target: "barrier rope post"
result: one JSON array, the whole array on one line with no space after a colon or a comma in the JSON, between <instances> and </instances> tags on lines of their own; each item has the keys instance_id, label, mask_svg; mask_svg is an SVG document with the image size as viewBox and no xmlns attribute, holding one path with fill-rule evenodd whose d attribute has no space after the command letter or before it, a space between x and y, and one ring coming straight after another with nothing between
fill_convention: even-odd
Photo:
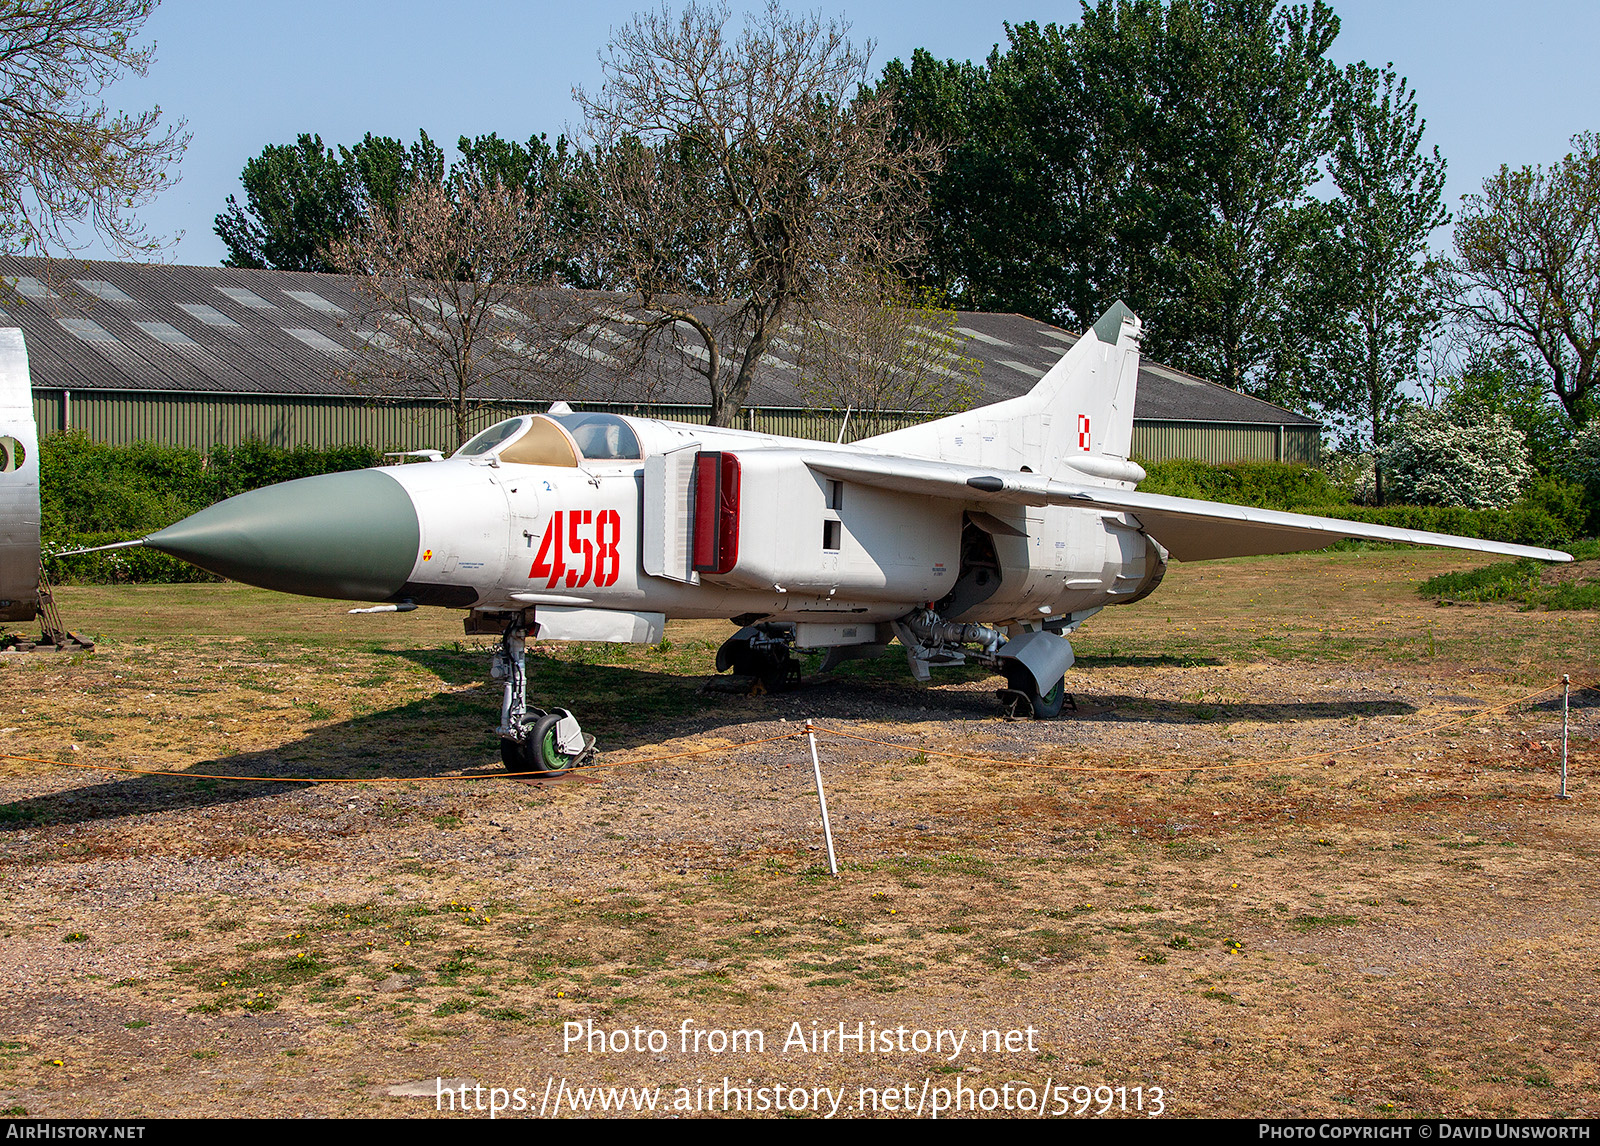
<instances>
[{"instance_id":1,"label":"barrier rope post","mask_svg":"<svg viewBox=\"0 0 1600 1146\"><path fill-rule=\"evenodd\" d=\"M1570 674L1564 674L1562 679L1563 687L1563 719L1561 775L1559 799L1570 799L1567 788L1568 752L1569 700L1570 696Z\"/></svg>"},{"instance_id":2,"label":"barrier rope post","mask_svg":"<svg viewBox=\"0 0 1600 1146\"><path fill-rule=\"evenodd\" d=\"M835 879L838 874L834 845L826 802L814 727L809 718L806 723L806 732L808 737L813 764L816 787L827 850L830 873Z\"/></svg>"}]
</instances>

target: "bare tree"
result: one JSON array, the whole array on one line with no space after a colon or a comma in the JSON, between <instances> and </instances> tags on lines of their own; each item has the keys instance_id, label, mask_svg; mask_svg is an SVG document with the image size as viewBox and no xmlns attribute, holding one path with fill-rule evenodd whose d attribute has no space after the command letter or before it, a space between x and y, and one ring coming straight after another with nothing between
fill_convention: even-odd
<instances>
[{"instance_id":1,"label":"bare tree","mask_svg":"<svg viewBox=\"0 0 1600 1146\"><path fill-rule=\"evenodd\" d=\"M974 404L982 362L963 353L970 340L956 332L957 314L926 293L916 295L897 282L878 284L864 280L847 283L812 308L811 320L798 330L797 365L801 378L798 387L812 402L849 413L855 437L869 436L892 428L885 416L892 411L916 410L937 416L965 409Z\"/></svg>"},{"instance_id":2,"label":"bare tree","mask_svg":"<svg viewBox=\"0 0 1600 1146\"><path fill-rule=\"evenodd\" d=\"M531 201L526 190L469 178L416 182L391 212L369 202L356 229L327 252L333 266L360 277L359 290L368 305L349 320L361 342L350 376L364 387L437 397L450 408L458 445L471 437L478 414L491 401L577 375L582 364L566 343L594 317L577 293L553 286L549 269L559 256L546 200Z\"/></svg>"},{"instance_id":3,"label":"bare tree","mask_svg":"<svg viewBox=\"0 0 1600 1146\"><path fill-rule=\"evenodd\" d=\"M810 309L854 275L902 267L916 256L924 177L934 163L932 148L893 146L890 96L859 91L871 50L851 44L846 25L812 16L791 17L775 5L731 35L727 8L690 3L679 17L664 9L637 16L617 33L601 61L606 81L598 94L574 92L586 114L591 142L589 216L600 284L623 291L643 348L672 331L688 365L706 377L715 425L731 425L748 395L755 370L784 323L804 321Z\"/></svg>"},{"instance_id":4,"label":"bare tree","mask_svg":"<svg viewBox=\"0 0 1600 1146\"><path fill-rule=\"evenodd\" d=\"M124 255L146 254L162 246L137 222L133 212L174 181L169 172L189 142L182 121L163 128L159 107L138 114L112 113L100 97L107 87L124 75L146 75L154 48L135 49L132 42L154 8L157 0L9 0L0 7L0 250L45 253L77 247L74 227L87 222Z\"/></svg>"},{"instance_id":5,"label":"bare tree","mask_svg":"<svg viewBox=\"0 0 1600 1146\"><path fill-rule=\"evenodd\" d=\"M1595 388L1600 382L1600 133L1586 132L1572 138L1573 152L1549 168L1526 167L1513 171L1506 167L1484 182L1482 195L1467 196L1454 235L1455 257L1436 268L1453 316L1492 342L1517 344L1542 361L1550 373L1553 392L1575 425L1583 426L1594 417Z\"/></svg>"}]
</instances>

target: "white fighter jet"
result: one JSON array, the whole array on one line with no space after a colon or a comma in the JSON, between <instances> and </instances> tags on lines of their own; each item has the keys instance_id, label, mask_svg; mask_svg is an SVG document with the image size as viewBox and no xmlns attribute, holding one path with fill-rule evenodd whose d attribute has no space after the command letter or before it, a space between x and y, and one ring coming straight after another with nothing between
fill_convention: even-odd
<instances>
[{"instance_id":1,"label":"white fighter jet","mask_svg":"<svg viewBox=\"0 0 1600 1146\"><path fill-rule=\"evenodd\" d=\"M917 680L941 665L978 662L1006 676L1003 700L1042 719L1060 712L1073 655L1068 636L1101 608L1138 601L1158 587L1168 563L1315 549L1344 537L1409 542L1564 562L1558 551L1137 492L1145 473L1129 456L1141 324L1118 302L1025 396L846 445L608 414L573 412L564 404L492 425L446 459L307 478L239 495L138 541L235 580L288 592L380 603L381 611L441 606L468 610L467 632L500 635L493 670L506 681L499 732L506 764L516 771L563 771L591 744L569 711L528 708L523 656L527 639L656 643L667 618L728 618L740 628L718 653L717 666L779 685L797 675L791 650L825 650L824 671L845 659L877 655L897 639Z\"/></svg>"}]
</instances>

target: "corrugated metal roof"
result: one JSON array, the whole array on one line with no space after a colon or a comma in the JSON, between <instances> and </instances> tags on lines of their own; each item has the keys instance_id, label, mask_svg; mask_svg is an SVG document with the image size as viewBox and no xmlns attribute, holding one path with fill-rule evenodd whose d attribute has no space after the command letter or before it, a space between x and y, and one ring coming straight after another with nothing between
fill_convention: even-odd
<instances>
[{"instance_id":1,"label":"corrugated metal roof","mask_svg":"<svg viewBox=\"0 0 1600 1146\"><path fill-rule=\"evenodd\" d=\"M371 310L353 277L320 274L0 256L0 278L12 286L5 294L10 319L24 329L36 389L108 390L291 395L374 396L374 390L353 383L347 372L357 356L348 350L375 338L351 317ZM582 296L596 317L586 331L565 343L559 382L505 382L486 388L483 396L504 399L706 404L705 379L694 370L696 342L680 338L681 353L658 351L633 376L619 376L630 340L618 324L628 319L618 298L597 294ZM959 312L954 351L981 362L974 404L994 402L1026 392L1078 337L1021 315ZM1135 414L1138 419L1315 427L1315 420L1160 365L1146 362L1141 369ZM810 404L798 384L794 343L779 337L760 361L746 404L759 407L802 407ZM110 341L86 341L67 327L80 321L97 327ZM384 395L413 398L428 391L389 386ZM500 317L518 326L524 316L507 313Z\"/></svg>"}]
</instances>

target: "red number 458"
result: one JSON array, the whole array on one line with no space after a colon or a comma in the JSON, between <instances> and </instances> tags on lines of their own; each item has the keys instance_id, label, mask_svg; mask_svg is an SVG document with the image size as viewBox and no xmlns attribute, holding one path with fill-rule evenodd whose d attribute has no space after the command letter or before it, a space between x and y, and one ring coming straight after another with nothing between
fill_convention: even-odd
<instances>
[{"instance_id":1,"label":"red number 458","mask_svg":"<svg viewBox=\"0 0 1600 1146\"><path fill-rule=\"evenodd\" d=\"M616 584L620 571L620 514L615 510L591 511L587 510L557 511L551 515L529 574L529 579L547 578L546 588L556 588L562 582L568 588L584 587L592 583L599 588Z\"/></svg>"}]
</instances>

